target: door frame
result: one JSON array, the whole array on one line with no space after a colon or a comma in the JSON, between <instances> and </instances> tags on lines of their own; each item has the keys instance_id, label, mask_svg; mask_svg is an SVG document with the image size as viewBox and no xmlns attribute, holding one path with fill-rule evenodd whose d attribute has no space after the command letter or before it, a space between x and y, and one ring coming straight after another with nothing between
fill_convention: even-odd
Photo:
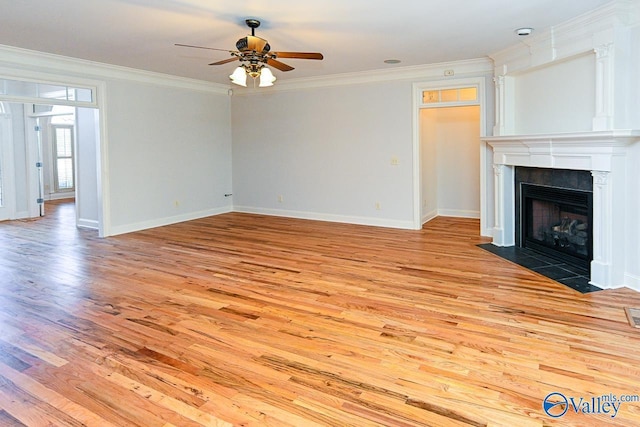
<instances>
[{"instance_id":1,"label":"door frame","mask_svg":"<svg viewBox=\"0 0 640 427\"><path fill-rule=\"evenodd\" d=\"M92 91L93 99L89 101L75 101L37 98L24 96L6 95L0 94L0 102L28 104L67 105L89 108L94 108L98 111L97 118L99 131L96 163L98 194L97 200L98 208L98 233L100 237L110 236L111 230L110 207L110 198L108 172L108 141L106 127L106 103L105 99L106 87L106 81L90 79L74 76L51 74L38 71L22 70L19 76L14 74L16 70L0 67L0 78L5 79L25 81L53 85L59 85L84 88ZM36 153L32 153L28 152L27 164L35 164Z\"/></svg>"},{"instance_id":2,"label":"door frame","mask_svg":"<svg viewBox=\"0 0 640 427\"><path fill-rule=\"evenodd\" d=\"M486 77L467 78L440 80L413 83L413 228L417 230L422 229L422 173L420 127L420 109L425 108L422 98L423 91L475 86L478 90L478 99L473 105L480 105L480 137L486 136ZM486 215L486 177L481 172L480 177L480 201L481 233L484 228L482 222ZM486 160L487 151L485 142L481 140L480 151L480 171L484 170L482 166ZM470 103L441 103L439 107L448 107L466 105ZM428 108L438 108L438 106L431 106Z\"/></svg>"},{"instance_id":3,"label":"door frame","mask_svg":"<svg viewBox=\"0 0 640 427\"><path fill-rule=\"evenodd\" d=\"M5 109L6 104L1 102L0 113L0 162L2 162L0 169L2 184L2 191L5 202L3 207L0 207L0 221L15 218L16 201L15 192L16 192L15 183L13 135L12 128L12 114Z\"/></svg>"}]
</instances>

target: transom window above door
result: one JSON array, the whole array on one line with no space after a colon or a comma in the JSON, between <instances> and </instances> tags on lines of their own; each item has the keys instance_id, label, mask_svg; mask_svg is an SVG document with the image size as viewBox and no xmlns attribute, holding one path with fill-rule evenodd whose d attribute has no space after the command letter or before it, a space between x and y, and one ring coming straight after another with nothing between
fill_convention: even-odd
<instances>
[{"instance_id":1,"label":"transom window above door","mask_svg":"<svg viewBox=\"0 0 640 427\"><path fill-rule=\"evenodd\" d=\"M453 88L439 89L433 89L422 91L422 104L459 103L474 103L478 101L478 88L474 86L470 87Z\"/></svg>"}]
</instances>

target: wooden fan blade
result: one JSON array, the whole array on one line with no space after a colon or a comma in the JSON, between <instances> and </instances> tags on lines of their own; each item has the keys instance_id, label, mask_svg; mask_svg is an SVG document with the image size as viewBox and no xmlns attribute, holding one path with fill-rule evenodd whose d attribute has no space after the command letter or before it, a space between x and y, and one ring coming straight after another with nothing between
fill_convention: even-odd
<instances>
[{"instance_id":1,"label":"wooden fan blade","mask_svg":"<svg viewBox=\"0 0 640 427\"><path fill-rule=\"evenodd\" d=\"M181 44L176 43L175 46L192 48L205 49L210 50L223 51L232 53L234 51L231 51L227 49L223 49L215 48L200 46L193 45Z\"/></svg>"},{"instance_id":2,"label":"wooden fan blade","mask_svg":"<svg viewBox=\"0 0 640 427\"><path fill-rule=\"evenodd\" d=\"M272 66L277 69L281 71L290 71L294 69L295 68L288 65L274 59L269 58L267 61L267 64Z\"/></svg>"},{"instance_id":3,"label":"wooden fan blade","mask_svg":"<svg viewBox=\"0 0 640 427\"><path fill-rule=\"evenodd\" d=\"M220 65L235 61L239 59L239 58L234 56L234 57L212 63L208 64L211 65Z\"/></svg>"},{"instance_id":4,"label":"wooden fan blade","mask_svg":"<svg viewBox=\"0 0 640 427\"><path fill-rule=\"evenodd\" d=\"M274 55L279 58L290 58L307 59L322 60L324 56L320 53L304 52L273 52Z\"/></svg>"}]
</instances>

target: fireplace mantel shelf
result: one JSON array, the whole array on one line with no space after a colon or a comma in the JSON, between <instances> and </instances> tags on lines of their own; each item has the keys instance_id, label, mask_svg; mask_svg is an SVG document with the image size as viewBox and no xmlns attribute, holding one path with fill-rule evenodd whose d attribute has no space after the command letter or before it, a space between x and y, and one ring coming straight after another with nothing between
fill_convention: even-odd
<instances>
[{"instance_id":1,"label":"fireplace mantel shelf","mask_svg":"<svg viewBox=\"0 0 640 427\"><path fill-rule=\"evenodd\" d=\"M640 140L640 130L614 130L610 131L602 131L548 134L518 135L493 136L480 138L493 148L494 156L494 164L550 168L574 169L596 171L611 171L613 156L624 154L626 147Z\"/></svg>"},{"instance_id":2,"label":"fireplace mantel shelf","mask_svg":"<svg viewBox=\"0 0 640 427\"><path fill-rule=\"evenodd\" d=\"M640 138L640 130L630 129L624 129L620 130L600 131L575 132L548 134L520 134L512 135L490 136L482 137L481 139L488 142L531 141L547 141L551 140L555 141L564 142L578 141L585 142L591 141L595 143L600 142L616 140L627 140L631 142Z\"/></svg>"}]
</instances>

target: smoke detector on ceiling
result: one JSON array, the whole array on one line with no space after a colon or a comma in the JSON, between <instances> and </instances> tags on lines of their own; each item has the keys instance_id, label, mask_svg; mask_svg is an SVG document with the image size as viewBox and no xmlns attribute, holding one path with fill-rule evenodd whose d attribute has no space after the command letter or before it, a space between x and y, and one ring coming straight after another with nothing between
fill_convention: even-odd
<instances>
[{"instance_id":1,"label":"smoke detector on ceiling","mask_svg":"<svg viewBox=\"0 0 640 427\"><path fill-rule=\"evenodd\" d=\"M519 36L526 36L530 35L533 31L533 28L527 27L522 27L524 28L519 28L515 30L515 33Z\"/></svg>"}]
</instances>

